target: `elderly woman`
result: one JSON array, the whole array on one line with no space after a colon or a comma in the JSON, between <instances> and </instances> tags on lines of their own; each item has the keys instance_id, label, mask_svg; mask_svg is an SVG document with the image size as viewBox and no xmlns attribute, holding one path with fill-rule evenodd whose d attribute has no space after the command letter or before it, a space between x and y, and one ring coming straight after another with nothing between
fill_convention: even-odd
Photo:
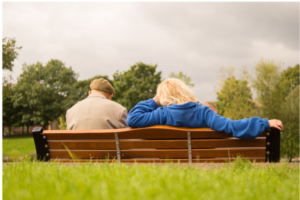
<instances>
[{"instance_id":1,"label":"elderly woman","mask_svg":"<svg viewBox=\"0 0 300 200\"><path fill-rule=\"evenodd\" d=\"M145 127L155 125L166 125L178 127L188 127L193 128L208 127L214 130L224 132L238 138L247 139L252 139L261 135L263 131L271 127L274 127L282 131L283 126L282 122L276 119L268 120L264 118L254 117L247 119L246 118L239 120L232 120L219 115L208 107L201 105L194 95L182 81L173 78L171 79L167 79L161 82L157 89L157 95L152 99L139 102L129 113L127 119L127 124L131 127ZM161 105L164 107L159 107Z\"/></svg>"}]
</instances>

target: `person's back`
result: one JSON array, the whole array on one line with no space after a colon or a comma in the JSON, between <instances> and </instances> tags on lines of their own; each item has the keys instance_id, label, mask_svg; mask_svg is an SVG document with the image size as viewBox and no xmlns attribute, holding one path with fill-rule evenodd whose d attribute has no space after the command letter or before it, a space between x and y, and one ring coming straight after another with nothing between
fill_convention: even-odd
<instances>
[{"instance_id":1,"label":"person's back","mask_svg":"<svg viewBox=\"0 0 300 200\"><path fill-rule=\"evenodd\" d=\"M123 128L127 127L126 119L127 117L127 109L115 102L111 101L114 91L112 87L106 80L102 79L97 79L92 82L90 87L92 91L89 92L89 96L85 99L79 102L69 109L66 114L67 130L72 130L111 129Z\"/></svg>"},{"instance_id":2,"label":"person's back","mask_svg":"<svg viewBox=\"0 0 300 200\"><path fill-rule=\"evenodd\" d=\"M166 79L158 87L156 96L152 99L139 102L130 112L127 119L127 122L130 127L143 127L155 125L165 125L181 127L188 127L193 128L208 127L214 130L228 133L233 135L232 136L245 139L252 139L261 135L263 131L271 127L275 127L281 130L283 126L281 120L270 120L263 118L255 117L249 118L251 119L231 120L219 115L208 107L200 104L193 94L182 81L175 79ZM159 105L163 105L163 107L158 107Z\"/></svg>"}]
</instances>

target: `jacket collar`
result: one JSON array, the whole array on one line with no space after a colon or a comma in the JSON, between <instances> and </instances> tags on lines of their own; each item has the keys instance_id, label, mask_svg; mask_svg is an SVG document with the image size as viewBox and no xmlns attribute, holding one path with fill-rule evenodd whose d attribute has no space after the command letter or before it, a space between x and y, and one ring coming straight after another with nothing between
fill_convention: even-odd
<instances>
[{"instance_id":1,"label":"jacket collar","mask_svg":"<svg viewBox=\"0 0 300 200\"><path fill-rule=\"evenodd\" d=\"M183 104L173 104L168 107L171 108L184 108L182 109L193 107L197 105L197 104L201 104L198 102L199 103L191 102L187 102Z\"/></svg>"},{"instance_id":2,"label":"jacket collar","mask_svg":"<svg viewBox=\"0 0 300 200\"><path fill-rule=\"evenodd\" d=\"M88 98L93 97L102 98L103 99L107 99L104 95L96 93L92 94L91 93L88 97Z\"/></svg>"}]
</instances>

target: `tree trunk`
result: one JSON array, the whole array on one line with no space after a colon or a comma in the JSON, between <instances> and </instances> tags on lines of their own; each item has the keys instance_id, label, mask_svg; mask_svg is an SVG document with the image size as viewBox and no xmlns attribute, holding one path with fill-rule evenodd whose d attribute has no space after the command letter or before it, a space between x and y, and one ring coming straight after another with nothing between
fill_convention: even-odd
<instances>
[{"instance_id":1,"label":"tree trunk","mask_svg":"<svg viewBox=\"0 0 300 200\"><path fill-rule=\"evenodd\" d=\"M27 134L29 134L29 126L30 125L26 124L27 128Z\"/></svg>"},{"instance_id":2,"label":"tree trunk","mask_svg":"<svg viewBox=\"0 0 300 200\"><path fill-rule=\"evenodd\" d=\"M43 128L43 130L48 130L48 126L47 128L48 124L46 124L42 126Z\"/></svg>"},{"instance_id":3,"label":"tree trunk","mask_svg":"<svg viewBox=\"0 0 300 200\"><path fill-rule=\"evenodd\" d=\"M22 134L24 134L24 125L22 125Z\"/></svg>"},{"instance_id":4,"label":"tree trunk","mask_svg":"<svg viewBox=\"0 0 300 200\"><path fill-rule=\"evenodd\" d=\"M3 139L4 137L4 123L3 125Z\"/></svg>"}]
</instances>

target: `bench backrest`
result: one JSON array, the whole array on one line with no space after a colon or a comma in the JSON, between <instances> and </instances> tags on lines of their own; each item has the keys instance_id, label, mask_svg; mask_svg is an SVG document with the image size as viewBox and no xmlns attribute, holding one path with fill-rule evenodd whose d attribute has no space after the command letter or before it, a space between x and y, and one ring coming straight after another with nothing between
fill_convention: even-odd
<instances>
[{"instance_id":1,"label":"bench backrest","mask_svg":"<svg viewBox=\"0 0 300 200\"><path fill-rule=\"evenodd\" d=\"M208 128L182 128L167 126L152 126L144 128L133 128L102 130L47 130L43 131L41 127L34 128L32 132L34 137L38 159L45 161L56 161L65 162L76 161L80 162L84 161L113 162L111 161L128 162L176 162L180 161L181 163L188 162L225 162L230 160L234 160L237 156L257 162L279 162L280 136L280 131L276 129L271 129L264 132L261 136L251 140L245 140L234 138L230 135L225 133L214 131Z\"/></svg>"}]
</instances>

